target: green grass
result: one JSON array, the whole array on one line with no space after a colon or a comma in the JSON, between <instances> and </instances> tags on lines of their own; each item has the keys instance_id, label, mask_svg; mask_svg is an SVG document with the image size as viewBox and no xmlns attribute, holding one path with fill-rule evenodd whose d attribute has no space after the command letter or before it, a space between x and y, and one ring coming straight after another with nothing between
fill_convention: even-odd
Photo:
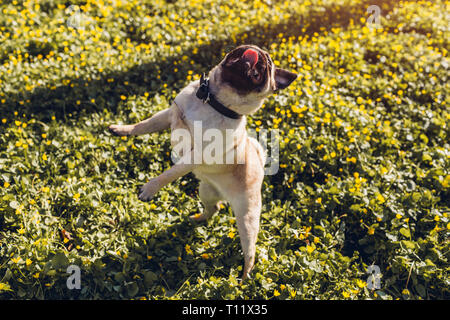
<instances>
[{"instance_id":1,"label":"green grass","mask_svg":"<svg viewBox=\"0 0 450 320\"><path fill-rule=\"evenodd\" d=\"M449 299L449 273L449 119L448 44L449 1L252 1L72 1L80 7L80 29L66 26L78 10L69 11L66 1L41 0L38 7L35 1L0 1L0 239L0 299L199 299ZM219 62L231 48L244 43L254 43L268 50L277 65L298 73L299 77L287 90L269 98L262 109L248 119L248 127L278 128L282 135L279 173L264 178L263 205L256 263L252 279L239 286L243 260L234 215L227 204L208 223L196 224L187 218L201 209L195 178L190 174L162 189L149 204L137 200L137 188L171 166L168 132L124 139L111 136L106 129L110 124L137 122L167 107L180 89ZM68 265L81 267L81 290L69 290L66 285ZM381 8L381 29L368 25L367 6L376 4ZM380 268L381 288L371 291L367 271L372 264Z\"/></svg>"}]
</instances>

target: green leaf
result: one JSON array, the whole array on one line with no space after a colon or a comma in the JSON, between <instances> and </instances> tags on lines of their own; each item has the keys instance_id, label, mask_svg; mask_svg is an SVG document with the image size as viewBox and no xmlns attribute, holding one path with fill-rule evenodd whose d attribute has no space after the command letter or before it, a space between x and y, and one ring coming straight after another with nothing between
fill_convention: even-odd
<instances>
[{"instance_id":1,"label":"green leaf","mask_svg":"<svg viewBox=\"0 0 450 320\"><path fill-rule=\"evenodd\" d=\"M432 161L432 157L428 154L423 154L422 157L422 161L427 162Z\"/></svg>"},{"instance_id":2,"label":"green leaf","mask_svg":"<svg viewBox=\"0 0 450 320\"><path fill-rule=\"evenodd\" d=\"M127 292L129 297L133 297L136 296L139 291L139 288L136 282L132 282L127 284L126 285Z\"/></svg>"},{"instance_id":3,"label":"green leaf","mask_svg":"<svg viewBox=\"0 0 450 320\"><path fill-rule=\"evenodd\" d=\"M3 277L0 281L1 282L8 282L9 278L10 280L12 276L12 273L10 269L8 268L7 268Z\"/></svg>"},{"instance_id":4,"label":"green leaf","mask_svg":"<svg viewBox=\"0 0 450 320\"><path fill-rule=\"evenodd\" d=\"M150 287L158 278L156 274L153 272L149 270L145 270L147 271L144 271L144 282L146 286L146 287Z\"/></svg>"},{"instance_id":5,"label":"green leaf","mask_svg":"<svg viewBox=\"0 0 450 320\"><path fill-rule=\"evenodd\" d=\"M59 252L55 254L51 261L52 265L53 268L57 269L61 269L66 267L69 265L69 261L65 254L63 252Z\"/></svg>"},{"instance_id":6,"label":"green leaf","mask_svg":"<svg viewBox=\"0 0 450 320\"><path fill-rule=\"evenodd\" d=\"M425 287L421 284L417 284L415 287L415 288L420 296L423 298L426 298L426 291Z\"/></svg>"},{"instance_id":7,"label":"green leaf","mask_svg":"<svg viewBox=\"0 0 450 320\"><path fill-rule=\"evenodd\" d=\"M411 241L402 240L401 242L403 245L404 246L408 249L415 249L415 243Z\"/></svg>"},{"instance_id":8,"label":"green leaf","mask_svg":"<svg viewBox=\"0 0 450 320\"><path fill-rule=\"evenodd\" d=\"M409 229L405 228L401 228L399 231L402 235L408 238L412 237L411 236Z\"/></svg>"}]
</instances>

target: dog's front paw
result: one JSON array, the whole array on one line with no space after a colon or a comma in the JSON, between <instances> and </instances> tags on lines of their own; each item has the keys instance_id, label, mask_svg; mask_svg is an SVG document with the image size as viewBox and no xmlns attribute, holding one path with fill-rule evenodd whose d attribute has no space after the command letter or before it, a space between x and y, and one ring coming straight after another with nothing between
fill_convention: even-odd
<instances>
[{"instance_id":1,"label":"dog's front paw","mask_svg":"<svg viewBox=\"0 0 450 320\"><path fill-rule=\"evenodd\" d=\"M133 130L133 126L131 125L110 125L108 128L108 129L113 135L120 136L125 136L130 135L132 130Z\"/></svg>"},{"instance_id":2,"label":"dog's front paw","mask_svg":"<svg viewBox=\"0 0 450 320\"><path fill-rule=\"evenodd\" d=\"M159 184L157 183L156 179L151 179L149 182L142 186L139 190L139 196L138 196L141 201L150 201L158 191L160 188Z\"/></svg>"}]
</instances>

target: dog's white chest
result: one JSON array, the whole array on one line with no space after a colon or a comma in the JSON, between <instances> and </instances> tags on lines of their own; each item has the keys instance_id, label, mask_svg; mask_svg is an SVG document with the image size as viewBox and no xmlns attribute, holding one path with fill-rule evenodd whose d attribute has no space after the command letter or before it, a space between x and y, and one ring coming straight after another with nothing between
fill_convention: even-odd
<instances>
[{"instance_id":1,"label":"dog's white chest","mask_svg":"<svg viewBox=\"0 0 450 320\"><path fill-rule=\"evenodd\" d=\"M245 117L238 119L232 119L223 115L201 100L197 98L195 94L198 87L198 82L193 82L181 91L179 95L175 98L174 103L179 111L177 121L173 121L176 125L172 127L172 147L178 154L185 154L189 150L194 150L194 156L205 159L205 152L208 159L209 152L214 154L209 157L218 160L215 164L224 163L227 156L231 157L229 153L242 141L246 134L245 127ZM205 164L210 164L207 160ZM200 157L199 152L203 154Z\"/></svg>"}]
</instances>

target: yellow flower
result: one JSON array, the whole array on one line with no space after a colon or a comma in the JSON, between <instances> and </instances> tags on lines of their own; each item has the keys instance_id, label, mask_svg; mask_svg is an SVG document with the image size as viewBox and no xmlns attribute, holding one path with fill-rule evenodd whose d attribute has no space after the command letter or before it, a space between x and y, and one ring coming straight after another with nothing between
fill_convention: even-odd
<instances>
[{"instance_id":1,"label":"yellow flower","mask_svg":"<svg viewBox=\"0 0 450 320\"><path fill-rule=\"evenodd\" d=\"M228 234L228 237L232 239L235 237L235 233L232 231L231 230Z\"/></svg>"},{"instance_id":2,"label":"yellow flower","mask_svg":"<svg viewBox=\"0 0 450 320\"><path fill-rule=\"evenodd\" d=\"M76 200L78 200L80 197L80 193L77 193L73 195L73 199Z\"/></svg>"},{"instance_id":3,"label":"yellow flower","mask_svg":"<svg viewBox=\"0 0 450 320\"><path fill-rule=\"evenodd\" d=\"M322 198L320 197L318 198L317 198L315 202L319 204L323 203L322 202Z\"/></svg>"},{"instance_id":4,"label":"yellow flower","mask_svg":"<svg viewBox=\"0 0 450 320\"><path fill-rule=\"evenodd\" d=\"M200 256L204 259L209 259L210 258L209 254L205 253L204 253Z\"/></svg>"},{"instance_id":5,"label":"yellow flower","mask_svg":"<svg viewBox=\"0 0 450 320\"><path fill-rule=\"evenodd\" d=\"M344 298L349 298L350 296L350 294L348 292L344 291L343 290L342 294Z\"/></svg>"},{"instance_id":6,"label":"yellow flower","mask_svg":"<svg viewBox=\"0 0 450 320\"><path fill-rule=\"evenodd\" d=\"M126 100L127 97L123 95L120 96L121 100Z\"/></svg>"},{"instance_id":7,"label":"yellow flower","mask_svg":"<svg viewBox=\"0 0 450 320\"><path fill-rule=\"evenodd\" d=\"M376 198L380 203L384 203L385 202L385 198L379 193L378 192Z\"/></svg>"},{"instance_id":8,"label":"yellow flower","mask_svg":"<svg viewBox=\"0 0 450 320\"><path fill-rule=\"evenodd\" d=\"M280 292L279 291L275 289L274 292L274 296L276 297L280 295Z\"/></svg>"},{"instance_id":9,"label":"yellow flower","mask_svg":"<svg viewBox=\"0 0 450 320\"><path fill-rule=\"evenodd\" d=\"M279 286L281 287L280 288L282 291L285 290L286 286L283 284Z\"/></svg>"},{"instance_id":10,"label":"yellow flower","mask_svg":"<svg viewBox=\"0 0 450 320\"><path fill-rule=\"evenodd\" d=\"M356 282L359 288L363 288L367 285L366 282L359 279L358 278L357 282Z\"/></svg>"},{"instance_id":11,"label":"yellow flower","mask_svg":"<svg viewBox=\"0 0 450 320\"><path fill-rule=\"evenodd\" d=\"M190 246L191 245L186 244L185 247L186 253L190 255L193 255L193 252Z\"/></svg>"},{"instance_id":12,"label":"yellow flower","mask_svg":"<svg viewBox=\"0 0 450 320\"><path fill-rule=\"evenodd\" d=\"M375 231L375 229L371 227L370 226L367 233L370 235L373 235Z\"/></svg>"},{"instance_id":13,"label":"yellow flower","mask_svg":"<svg viewBox=\"0 0 450 320\"><path fill-rule=\"evenodd\" d=\"M33 262L31 260L27 258L25 262L26 264L26 266L28 266Z\"/></svg>"},{"instance_id":14,"label":"yellow flower","mask_svg":"<svg viewBox=\"0 0 450 320\"><path fill-rule=\"evenodd\" d=\"M9 284L5 283L0 283L0 292L3 291L11 291Z\"/></svg>"},{"instance_id":15,"label":"yellow flower","mask_svg":"<svg viewBox=\"0 0 450 320\"><path fill-rule=\"evenodd\" d=\"M307 245L306 247L306 251L310 254L315 250L315 247Z\"/></svg>"},{"instance_id":16,"label":"yellow flower","mask_svg":"<svg viewBox=\"0 0 450 320\"><path fill-rule=\"evenodd\" d=\"M356 158L354 157L347 157L346 160L348 162L356 163Z\"/></svg>"},{"instance_id":17,"label":"yellow flower","mask_svg":"<svg viewBox=\"0 0 450 320\"><path fill-rule=\"evenodd\" d=\"M47 161L47 155L44 153L42 156L43 161Z\"/></svg>"},{"instance_id":18,"label":"yellow flower","mask_svg":"<svg viewBox=\"0 0 450 320\"><path fill-rule=\"evenodd\" d=\"M4 188L8 188L10 185L11 184L5 181L3 185Z\"/></svg>"},{"instance_id":19,"label":"yellow flower","mask_svg":"<svg viewBox=\"0 0 450 320\"><path fill-rule=\"evenodd\" d=\"M15 258L12 258L11 261L16 264L22 261L23 260L19 257Z\"/></svg>"}]
</instances>

